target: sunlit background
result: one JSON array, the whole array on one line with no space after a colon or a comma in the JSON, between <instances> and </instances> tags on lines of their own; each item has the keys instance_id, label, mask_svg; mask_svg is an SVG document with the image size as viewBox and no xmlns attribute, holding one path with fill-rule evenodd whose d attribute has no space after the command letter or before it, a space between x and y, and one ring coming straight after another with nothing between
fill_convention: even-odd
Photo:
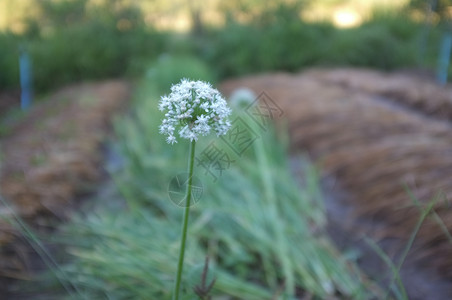
<instances>
[{"instance_id":1,"label":"sunlit background","mask_svg":"<svg viewBox=\"0 0 452 300\"><path fill-rule=\"evenodd\" d=\"M202 1L142 1L138 0L122 1L96 0L81 1L86 4L87 9L107 3L119 2L124 6L134 6L140 9L146 26L154 26L160 29L167 29L183 31L189 30L193 25L193 17L191 13L195 11L199 12L203 23L213 25L223 25L225 20L223 12L227 8L234 8L235 13L239 15L241 8L245 8L247 12L252 6L257 11L267 8L269 4L262 1L230 1L226 4L218 0ZM338 0L322 0L320 1L305 1L306 7L300 15L301 19L312 21L329 21L340 27L360 26L364 19L369 18L374 9L398 9L408 4L410 0ZM18 34L23 33L27 26L24 18L44 18L45 14L35 0L5 0L0 3L0 29L9 30ZM123 23L117 25L123 28L127 27L127 19L123 19ZM297 1L279 1L283 3L292 3ZM65 1L52 1L56 3ZM272 5L279 2L274 1Z\"/></svg>"},{"instance_id":2,"label":"sunlit background","mask_svg":"<svg viewBox=\"0 0 452 300\"><path fill-rule=\"evenodd\" d=\"M330 0L318 1L300 0L267 2L257 0L205 1L74 0L1 0L0 5L0 44L2 51L1 60L0 89L18 88L17 50L22 46L32 56L35 73L34 82L37 91L70 81L124 75L136 75L144 71L146 63L164 53L172 53L194 55L212 65L220 78L266 70L281 70L294 71L311 65L354 65L381 69L414 68L435 70L438 65L442 41L445 35L450 33L451 2L444 0L406 0L388 1Z\"/></svg>"}]
</instances>

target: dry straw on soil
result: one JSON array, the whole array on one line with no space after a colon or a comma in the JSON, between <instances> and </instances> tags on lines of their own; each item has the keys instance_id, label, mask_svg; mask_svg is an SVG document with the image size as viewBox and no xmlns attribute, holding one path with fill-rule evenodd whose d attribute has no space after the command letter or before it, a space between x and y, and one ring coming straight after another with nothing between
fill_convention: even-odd
<instances>
[{"instance_id":1,"label":"dry straw on soil","mask_svg":"<svg viewBox=\"0 0 452 300\"><path fill-rule=\"evenodd\" d=\"M65 219L71 211L76 196L92 189L101 175L100 163L102 158L101 143L105 137L110 117L124 105L129 96L130 88L126 83L118 81L110 81L97 84L82 84L65 88L50 97L50 99L34 106L29 113L12 128L10 133L0 139L2 156L0 172L0 190L5 199L14 207L15 213L35 226L46 226L49 214ZM0 222L0 244L3 253L13 237L19 234L8 223ZM2 259L3 263L0 267L2 271L10 269L12 262L17 267L20 263ZM12 215L11 211L0 205L2 215Z\"/></svg>"},{"instance_id":2,"label":"dry straw on soil","mask_svg":"<svg viewBox=\"0 0 452 300\"><path fill-rule=\"evenodd\" d=\"M380 241L387 239L398 240L400 248L404 246L420 218L421 210L407 194L407 186L424 207L440 192L442 198L433 206L437 216L430 214L423 224L408 255L418 265L435 273L441 278L452 282L452 241L450 237L452 229L452 127L450 120L452 116L452 88L440 86L401 74L386 74L362 70L339 69L334 70L313 70L296 75L278 74L250 77L224 82L222 90L227 94L239 87L249 87L257 93L265 91L284 111L290 125L292 149L298 151L306 151L318 162L327 175L331 175L338 179L338 185L348 193L347 203L353 207L355 224L366 221L377 225L370 230L367 226L364 233ZM360 230L360 225L355 225L356 232ZM392 255L401 251L399 247Z\"/></svg>"}]
</instances>

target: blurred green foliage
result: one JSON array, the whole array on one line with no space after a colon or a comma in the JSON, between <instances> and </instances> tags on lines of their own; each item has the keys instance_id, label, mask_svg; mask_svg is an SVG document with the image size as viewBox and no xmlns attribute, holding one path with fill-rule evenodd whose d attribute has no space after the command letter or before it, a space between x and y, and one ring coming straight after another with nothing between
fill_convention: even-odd
<instances>
[{"instance_id":1,"label":"blurred green foliage","mask_svg":"<svg viewBox=\"0 0 452 300\"><path fill-rule=\"evenodd\" d=\"M146 79L154 85L158 86L160 90L165 92L169 91L172 85L179 82L184 78L189 78L193 80L202 80L210 82L215 82L215 78L211 71L203 62L189 56L171 55L167 54L161 56L156 60L146 72Z\"/></svg>"},{"instance_id":2,"label":"blurred green foliage","mask_svg":"<svg viewBox=\"0 0 452 300\"><path fill-rule=\"evenodd\" d=\"M329 66L348 65L388 70L407 67L417 67L423 24L416 22L408 17L408 13L394 12L379 12L359 27L346 29L335 28L332 24L324 23L310 23L304 22L297 17L302 7L298 5L279 7L263 14L246 25L230 19L224 28L218 28L211 31L205 42L206 46L202 49L206 59L220 72L220 76L233 76L253 72L276 70L296 71L301 68L316 65ZM429 38L429 46L430 66L434 66L439 36L434 31Z\"/></svg>"},{"instance_id":3,"label":"blurred green foliage","mask_svg":"<svg viewBox=\"0 0 452 300\"><path fill-rule=\"evenodd\" d=\"M160 34L148 32L141 28L137 29L131 34L121 32L115 28L93 23L69 28L56 33L50 38L38 39L31 45L30 50L34 60L34 68L35 82L37 90L43 90L59 84L86 79L93 79L106 77L121 76L128 72L132 61L156 56L161 50L161 39Z\"/></svg>"},{"instance_id":4,"label":"blurred green foliage","mask_svg":"<svg viewBox=\"0 0 452 300\"><path fill-rule=\"evenodd\" d=\"M163 35L150 28L145 27L140 10L132 5L124 5L123 1L115 0L101 3L88 9L87 0L71 0L57 1L44 0L36 2L37 8L40 12L40 17L27 20L27 26L25 31L19 35L9 32L0 34L0 47L4 52L0 59L0 66L2 71L0 75L0 88L17 88L19 84L18 63L18 48L25 45L33 59L34 86L39 91L44 91L56 86L73 81L121 76L131 73L137 73L143 71L142 62L156 57L162 51L164 42Z\"/></svg>"},{"instance_id":5,"label":"blurred green foliage","mask_svg":"<svg viewBox=\"0 0 452 300\"><path fill-rule=\"evenodd\" d=\"M192 34L158 31L145 24L143 13L137 5L137 1L112 0L95 2L87 0L36 1L37 13L27 18L26 29L23 33L0 32L0 48L2 52L0 59L0 89L13 89L19 87L18 60L18 47L25 44L32 56L34 69L34 85L39 93L59 85L75 81L142 74L148 64L162 54L193 55L206 62L216 73L218 79L251 73L274 70L297 71L302 68L316 65L327 66L337 66L348 65L389 70L399 68L435 68L443 25L432 25L427 31L425 22L412 19L414 9L424 14L422 8L428 1L413 1L401 10L377 12L357 28L340 29L327 22L310 23L300 19L300 14L308 8L309 1L277 2L267 5L253 6L254 0L244 1L241 6L237 1L222 5L222 12L226 20L224 26L209 26L204 24L202 30ZM444 10L446 1L439 1L438 8Z\"/></svg>"},{"instance_id":6,"label":"blurred green foliage","mask_svg":"<svg viewBox=\"0 0 452 300\"><path fill-rule=\"evenodd\" d=\"M19 50L17 46L17 37L10 33L0 33L0 47L1 51L0 60L0 90L4 88L8 88L17 87L19 84L19 66L18 64Z\"/></svg>"},{"instance_id":7,"label":"blurred green foliage","mask_svg":"<svg viewBox=\"0 0 452 300\"><path fill-rule=\"evenodd\" d=\"M220 77L239 75L254 72L273 70L280 70L295 71L301 67L320 63L327 49L323 47L336 30L332 25L320 23L316 24L306 24L299 19L300 5L291 6L281 5L270 11L265 11L248 23L244 24L230 18L224 27L212 29L207 35L200 52L203 56L219 73Z\"/></svg>"},{"instance_id":8,"label":"blurred green foliage","mask_svg":"<svg viewBox=\"0 0 452 300\"><path fill-rule=\"evenodd\" d=\"M431 11L439 16L442 22L450 22L450 12L448 12L448 11L452 5L452 0L410 0L409 3L409 7L415 9L422 11L424 11L431 10Z\"/></svg>"}]
</instances>

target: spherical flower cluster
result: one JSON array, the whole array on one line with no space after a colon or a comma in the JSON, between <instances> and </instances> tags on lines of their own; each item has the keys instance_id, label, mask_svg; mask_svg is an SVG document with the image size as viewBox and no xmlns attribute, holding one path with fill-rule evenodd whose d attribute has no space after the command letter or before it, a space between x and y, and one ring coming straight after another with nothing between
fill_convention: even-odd
<instances>
[{"instance_id":1,"label":"spherical flower cluster","mask_svg":"<svg viewBox=\"0 0 452 300\"><path fill-rule=\"evenodd\" d=\"M231 125L228 119L231 111L222 95L208 83L200 81L190 81L187 79L183 79L180 83L172 86L170 95L162 97L159 106L160 111L166 111L162 124L160 126L160 134L168 135L167 142L172 144L177 142L174 133L178 128L180 137L191 140L189 141L197 140L199 135L206 136L213 130L218 136L226 134Z\"/></svg>"},{"instance_id":2,"label":"spherical flower cluster","mask_svg":"<svg viewBox=\"0 0 452 300\"><path fill-rule=\"evenodd\" d=\"M253 91L247 88L239 88L235 90L231 93L230 99L230 103L232 107L239 109L244 109L248 107L255 101L257 97Z\"/></svg>"}]
</instances>

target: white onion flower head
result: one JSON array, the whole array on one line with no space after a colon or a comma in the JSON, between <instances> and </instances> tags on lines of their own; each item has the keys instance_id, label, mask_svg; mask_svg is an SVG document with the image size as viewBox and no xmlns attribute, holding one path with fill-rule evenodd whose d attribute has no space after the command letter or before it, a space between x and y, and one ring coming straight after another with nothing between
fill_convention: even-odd
<instances>
[{"instance_id":1,"label":"white onion flower head","mask_svg":"<svg viewBox=\"0 0 452 300\"><path fill-rule=\"evenodd\" d=\"M166 112L162 123L159 128L161 133L168 136L166 141L172 144L177 142L174 132L178 130L179 137L197 141L199 136L206 136L213 130L217 136L226 134L231 125L228 119L231 111L222 95L208 83L201 81L191 81L187 79L182 79L180 83L172 86L170 94L162 97L159 104L159 110Z\"/></svg>"},{"instance_id":2,"label":"white onion flower head","mask_svg":"<svg viewBox=\"0 0 452 300\"><path fill-rule=\"evenodd\" d=\"M231 106L234 108L240 109L245 108L249 106L255 101L257 97L253 91L247 88L242 87L237 89L233 91L229 99L230 101Z\"/></svg>"}]
</instances>

